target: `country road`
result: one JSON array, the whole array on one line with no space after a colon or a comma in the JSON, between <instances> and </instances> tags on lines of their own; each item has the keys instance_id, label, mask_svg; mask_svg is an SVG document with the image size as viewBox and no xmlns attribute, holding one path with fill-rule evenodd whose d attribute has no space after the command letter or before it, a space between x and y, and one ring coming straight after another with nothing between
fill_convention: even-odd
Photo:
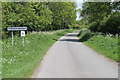
<instances>
[{"instance_id":1,"label":"country road","mask_svg":"<svg viewBox=\"0 0 120 80\"><path fill-rule=\"evenodd\" d=\"M118 65L117 63L110 60L106 58L98 53L94 51L90 48L81 42L79 42L79 40L77 36L76 35L80 32L76 31L72 33L70 33L60 38L48 51L42 62L38 67L34 73L33 74L32 78L118 78Z\"/></svg>"}]
</instances>

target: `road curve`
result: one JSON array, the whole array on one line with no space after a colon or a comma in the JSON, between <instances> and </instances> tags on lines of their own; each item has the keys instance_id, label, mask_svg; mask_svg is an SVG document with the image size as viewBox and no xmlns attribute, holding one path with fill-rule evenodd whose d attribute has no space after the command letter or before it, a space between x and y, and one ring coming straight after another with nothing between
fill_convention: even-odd
<instances>
[{"instance_id":1,"label":"road curve","mask_svg":"<svg viewBox=\"0 0 120 80\"><path fill-rule=\"evenodd\" d=\"M92 50L92 49L85 45L81 42L79 42L79 38L75 36L80 32L76 31L72 33L70 33L60 38L48 51L42 62L33 74L32 78L118 78L118 64L114 62L113 62L96 52Z\"/></svg>"}]
</instances>

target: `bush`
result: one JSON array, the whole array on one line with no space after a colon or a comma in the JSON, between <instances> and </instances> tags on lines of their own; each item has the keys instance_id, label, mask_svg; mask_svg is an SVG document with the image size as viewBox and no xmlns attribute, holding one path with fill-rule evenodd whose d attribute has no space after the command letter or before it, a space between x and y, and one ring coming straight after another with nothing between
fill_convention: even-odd
<instances>
[{"instance_id":1,"label":"bush","mask_svg":"<svg viewBox=\"0 0 120 80\"><path fill-rule=\"evenodd\" d=\"M106 17L103 18L103 20L98 20L93 22L89 25L89 29L92 31L96 32L109 33L113 34L114 35L119 33L120 31L120 13L113 13L111 16L111 14Z\"/></svg>"},{"instance_id":2,"label":"bush","mask_svg":"<svg viewBox=\"0 0 120 80\"><path fill-rule=\"evenodd\" d=\"M89 25L89 28L90 30L95 32L99 30L99 22L97 21L93 22Z\"/></svg>"},{"instance_id":3,"label":"bush","mask_svg":"<svg viewBox=\"0 0 120 80\"><path fill-rule=\"evenodd\" d=\"M76 29L80 29L81 26L78 24L72 24L67 26L69 27L67 28Z\"/></svg>"},{"instance_id":4,"label":"bush","mask_svg":"<svg viewBox=\"0 0 120 80\"><path fill-rule=\"evenodd\" d=\"M101 27L101 32L114 34L114 35L119 33L120 31L120 13L116 13L113 15L108 16L110 17L104 18L105 19L101 22L103 22L103 26L101 26L102 28Z\"/></svg>"},{"instance_id":5,"label":"bush","mask_svg":"<svg viewBox=\"0 0 120 80\"><path fill-rule=\"evenodd\" d=\"M87 28L87 26L85 25L80 25L80 28Z\"/></svg>"},{"instance_id":6,"label":"bush","mask_svg":"<svg viewBox=\"0 0 120 80\"><path fill-rule=\"evenodd\" d=\"M80 41L83 41L81 42L86 41L91 38L94 34L95 33L93 33L89 30L88 30L85 28L84 28L80 31L79 35L80 37Z\"/></svg>"}]
</instances>

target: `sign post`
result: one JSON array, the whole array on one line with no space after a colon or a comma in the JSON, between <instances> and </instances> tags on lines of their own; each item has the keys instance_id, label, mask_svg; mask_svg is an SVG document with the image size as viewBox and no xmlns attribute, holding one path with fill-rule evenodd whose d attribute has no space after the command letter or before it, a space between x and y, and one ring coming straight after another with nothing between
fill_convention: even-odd
<instances>
[{"instance_id":1,"label":"sign post","mask_svg":"<svg viewBox=\"0 0 120 80\"><path fill-rule=\"evenodd\" d=\"M12 30L12 45L14 45L14 35Z\"/></svg>"},{"instance_id":2,"label":"sign post","mask_svg":"<svg viewBox=\"0 0 120 80\"><path fill-rule=\"evenodd\" d=\"M24 43L25 31L21 31L22 43L24 47Z\"/></svg>"},{"instance_id":3,"label":"sign post","mask_svg":"<svg viewBox=\"0 0 120 80\"><path fill-rule=\"evenodd\" d=\"M7 29L8 31L12 31L12 45L14 45L14 36L13 31L21 31L22 43L24 47L24 40L25 34L25 30L27 30L27 27L8 27Z\"/></svg>"}]
</instances>

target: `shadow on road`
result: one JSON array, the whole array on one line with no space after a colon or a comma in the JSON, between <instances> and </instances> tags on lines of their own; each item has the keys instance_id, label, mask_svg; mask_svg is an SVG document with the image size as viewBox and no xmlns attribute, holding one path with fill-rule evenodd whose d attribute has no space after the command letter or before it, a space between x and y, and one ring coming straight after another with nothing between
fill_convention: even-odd
<instances>
[{"instance_id":1,"label":"shadow on road","mask_svg":"<svg viewBox=\"0 0 120 80\"><path fill-rule=\"evenodd\" d=\"M75 37L79 35L79 31L75 31L70 34L66 34L65 36L70 36L68 37L72 36L70 37Z\"/></svg>"},{"instance_id":2,"label":"shadow on road","mask_svg":"<svg viewBox=\"0 0 120 80\"><path fill-rule=\"evenodd\" d=\"M58 41L64 41L75 42L80 42L80 40L78 39L61 39Z\"/></svg>"},{"instance_id":3,"label":"shadow on road","mask_svg":"<svg viewBox=\"0 0 120 80\"><path fill-rule=\"evenodd\" d=\"M78 36L79 32L78 31L76 31L70 34L66 34L65 36L66 36L67 38L61 39L59 41L80 42L80 40L75 38L74 37ZM70 37L73 37L70 39ZM69 37L69 38L68 37Z\"/></svg>"},{"instance_id":4,"label":"shadow on road","mask_svg":"<svg viewBox=\"0 0 120 80\"><path fill-rule=\"evenodd\" d=\"M68 36L75 37L79 35L77 34L67 34L64 36Z\"/></svg>"}]
</instances>

